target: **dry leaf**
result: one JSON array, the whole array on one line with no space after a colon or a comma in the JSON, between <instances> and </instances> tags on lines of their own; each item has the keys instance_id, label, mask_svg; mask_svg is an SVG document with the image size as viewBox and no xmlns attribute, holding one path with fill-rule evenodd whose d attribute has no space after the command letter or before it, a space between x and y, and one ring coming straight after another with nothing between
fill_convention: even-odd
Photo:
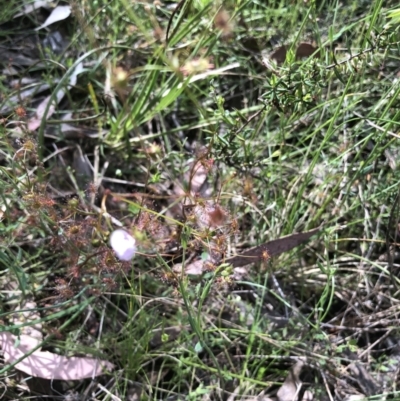
<instances>
[{"instance_id":1,"label":"dry leaf","mask_svg":"<svg viewBox=\"0 0 400 401\"><path fill-rule=\"evenodd\" d=\"M70 139L82 138L83 137L97 138L101 135L106 136L109 131L104 129L100 134L98 128L94 128L87 126L83 126L60 122L60 124L47 126L45 132L45 136L57 138ZM66 113L59 119L66 121L73 119L72 113Z\"/></svg>"},{"instance_id":2,"label":"dry leaf","mask_svg":"<svg viewBox=\"0 0 400 401\"><path fill-rule=\"evenodd\" d=\"M71 6L67 5L63 6L58 6L54 8L54 9L44 23L39 27L35 28L36 31L44 28L56 22L66 19L71 13Z\"/></svg>"},{"instance_id":3,"label":"dry leaf","mask_svg":"<svg viewBox=\"0 0 400 401\"><path fill-rule=\"evenodd\" d=\"M226 259L225 262L232 265L234 268L234 276L235 280L241 280L247 274L247 270L241 269L242 267L265 259L265 252L270 257L275 256L290 250L301 244L320 231L321 227L319 227L307 232L294 234L271 241L250 249L239 255ZM197 260L185 265L184 273L189 275L196 276L204 273L203 269L204 261L202 260ZM182 264L180 263L174 265L173 270L177 273L182 273ZM214 260L210 254L208 259L214 264L218 264L220 260Z\"/></svg>"},{"instance_id":4,"label":"dry leaf","mask_svg":"<svg viewBox=\"0 0 400 401\"><path fill-rule=\"evenodd\" d=\"M298 400L298 396L300 388L302 384L301 380L299 378L302 369L304 365L304 361L300 359L292 368L289 373L285 381L277 393L278 401L293 401ZM313 395L310 391L306 390L304 393L304 395L300 401L313 401Z\"/></svg>"},{"instance_id":5,"label":"dry leaf","mask_svg":"<svg viewBox=\"0 0 400 401\"><path fill-rule=\"evenodd\" d=\"M30 338L32 342L30 343L32 344L31 349L35 347L43 341L42 326L40 319L41 319L36 302L28 299L24 300L21 306L17 306L13 314L11 315L10 322L13 325L20 325L24 323L29 322L37 321L37 323L28 325L22 327L20 333Z\"/></svg>"},{"instance_id":6,"label":"dry leaf","mask_svg":"<svg viewBox=\"0 0 400 401\"><path fill-rule=\"evenodd\" d=\"M79 380L100 375L108 371L113 369L113 365L109 362L87 357L66 357L49 352L35 351L14 366L15 368L34 377L44 378L50 380ZM19 337L15 336L8 332L2 332L0 335L0 342L6 363L11 364L23 357L38 344L32 337L23 335Z\"/></svg>"},{"instance_id":7,"label":"dry leaf","mask_svg":"<svg viewBox=\"0 0 400 401\"><path fill-rule=\"evenodd\" d=\"M188 275L198 276L203 274L203 268L204 262L200 259L185 265L184 273ZM182 273L182 263L178 263L173 266L173 271L178 274Z\"/></svg>"},{"instance_id":8,"label":"dry leaf","mask_svg":"<svg viewBox=\"0 0 400 401\"><path fill-rule=\"evenodd\" d=\"M376 394L379 390L379 386L375 379L371 375L362 363L357 363L358 357L356 353L350 353L349 351L348 355L349 359L356 361L348 365L348 369L349 369L353 378L357 380L357 382L363 393L367 396L372 396Z\"/></svg>"},{"instance_id":9,"label":"dry leaf","mask_svg":"<svg viewBox=\"0 0 400 401\"><path fill-rule=\"evenodd\" d=\"M29 98L37 94L47 90L50 88L50 84L41 84L33 87L30 84L30 87L22 90L16 95L8 97L5 101L0 109L0 114L6 114L12 112L17 105L24 102Z\"/></svg>"},{"instance_id":10,"label":"dry leaf","mask_svg":"<svg viewBox=\"0 0 400 401\"><path fill-rule=\"evenodd\" d=\"M222 226L226 222L228 214L221 206L212 202L208 201L203 204L196 205L193 209L193 216L195 216L198 227L202 229L209 228L216 228Z\"/></svg>"},{"instance_id":11,"label":"dry leaf","mask_svg":"<svg viewBox=\"0 0 400 401\"><path fill-rule=\"evenodd\" d=\"M55 105L57 104L64 98L66 91L65 89L60 89L57 93L54 100L52 104L48 107L51 97L51 95L45 98L39 105L36 110L35 114L28 122L27 127L29 131L33 131L40 127L41 122L44 117L47 119L54 113L55 109ZM79 63L75 68L71 75L69 79L69 85L72 86L76 85L77 80L77 76L83 71L83 64Z\"/></svg>"},{"instance_id":12,"label":"dry leaf","mask_svg":"<svg viewBox=\"0 0 400 401\"><path fill-rule=\"evenodd\" d=\"M73 153L72 167L73 167L75 177L78 187L82 189L87 188L89 184L93 179L93 169L90 162L88 156L83 154L81 147L77 145Z\"/></svg>"},{"instance_id":13,"label":"dry leaf","mask_svg":"<svg viewBox=\"0 0 400 401\"><path fill-rule=\"evenodd\" d=\"M34 11L39 8L48 8L50 4L50 1L46 0L38 0L30 4L28 4L23 7L22 12L20 12L14 15L13 17L14 19L21 16L26 15Z\"/></svg>"},{"instance_id":14,"label":"dry leaf","mask_svg":"<svg viewBox=\"0 0 400 401\"><path fill-rule=\"evenodd\" d=\"M245 251L241 254L227 259L226 263L232 264L235 268L247 265L264 259L266 254L269 257L275 256L290 250L301 244L320 231L321 227L319 227L307 232L293 234L271 241Z\"/></svg>"},{"instance_id":15,"label":"dry leaf","mask_svg":"<svg viewBox=\"0 0 400 401\"><path fill-rule=\"evenodd\" d=\"M208 173L205 167L201 163L200 161L197 161L196 164L192 163L189 169L184 175L183 180L190 188L190 193L193 197L197 193L201 192L206 182ZM185 191L181 182L176 182L174 186L174 191L177 196L183 196L187 195L186 191Z\"/></svg>"},{"instance_id":16,"label":"dry leaf","mask_svg":"<svg viewBox=\"0 0 400 401\"><path fill-rule=\"evenodd\" d=\"M188 172L191 174L186 174L184 178L188 181L190 178L190 189L192 193L196 193L200 192L202 187L206 181L208 172L206 168L200 163L202 162L197 162L195 166Z\"/></svg>"}]
</instances>

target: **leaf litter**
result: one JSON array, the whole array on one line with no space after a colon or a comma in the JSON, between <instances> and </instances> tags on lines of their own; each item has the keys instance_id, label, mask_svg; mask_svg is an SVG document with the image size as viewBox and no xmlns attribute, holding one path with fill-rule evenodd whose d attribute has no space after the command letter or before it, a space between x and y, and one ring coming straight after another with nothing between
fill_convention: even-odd
<instances>
[{"instance_id":1,"label":"leaf litter","mask_svg":"<svg viewBox=\"0 0 400 401\"><path fill-rule=\"evenodd\" d=\"M139 226L148 231L149 238L134 238L141 247L147 257L155 256L144 246L146 241L153 243L152 251L165 253L165 259L173 272L177 274L186 274L190 276L205 276L206 281L213 274L220 274L217 264L224 263L232 266L237 273L241 272L244 276L257 270L261 264L265 269L266 261L270 261L272 256L276 256L293 248L307 241L321 229L319 228L265 242L251 249L238 243L238 237L233 228L227 226L236 224L235 219L231 214L229 207L221 205L219 195L215 196L211 188L216 184L210 181L217 180L200 161L207 161L208 157L203 160L197 157L187 171L195 171L192 175L181 175L177 177L171 178L171 182L176 183L176 186L162 188L156 184L151 185L156 192L163 193L164 197L158 199L161 206L154 202L137 201L137 203L148 210L131 219L126 217L126 207L128 203L125 198L121 200L125 187L111 186L112 190L110 195L110 188L100 188L99 192L101 201L96 206L98 214L112 219L133 236L137 234L134 229ZM368 324L379 330L378 323L385 326L389 324L385 317L391 316L392 310L381 298L373 298L372 293L381 293L381 289L378 285L371 290L370 283L364 287L358 276L354 275L349 282L344 281L340 274L335 283L335 294L345 305L345 313L338 308L338 316L329 317L328 322L321 323L321 327L326 327L328 332L333 333L322 354L333 352L332 365L337 363L336 357L341 351L332 351L329 346L341 348L341 338L334 333L340 331L347 335L346 331L358 330L355 335L365 338L369 336L358 327L362 327L367 331L366 321L358 321L361 315L365 319L369 319ZM311 269L306 267L305 259L302 257L296 273L286 271L276 273L289 276L289 280L293 279L292 286L278 286L286 280L269 281L268 291L275 291L290 307L291 312L283 311L279 307L279 303L274 303L269 294L264 298L254 289L249 290L250 286L238 290L248 291L258 302L265 301L265 307L270 308L270 317L274 314L276 318L282 318L285 322L285 334L289 337L301 333L301 329L292 327L293 322L299 326L303 325L305 331L312 329L306 319L297 319L298 314L295 302L291 302L292 291L302 284L305 291L319 291L325 284L330 282L329 269L322 270L317 266ZM349 362L358 357L349 355L347 372L340 363L334 366L336 372L342 372L342 376L328 378L331 385L330 390L334 385L341 399L353 399L363 396L357 395L347 397L343 394L349 392L348 388L359 388L365 394L373 395L380 386L376 384L376 380L361 363ZM300 394L304 400L313 398L307 390L303 392L305 384L300 379L300 372L306 370L307 366L300 366L299 362L294 366L275 396L265 396L264 399L270 399L282 401L288 399L293 399ZM167 209L166 216L171 211L176 203L180 211L176 213L171 213L171 218L179 219L189 218L184 222L189 231L184 233L186 244L185 243L186 262L179 262L183 252L180 241L174 240L168 241L173 231L173 224L168 225L161 236L157 231L162 223L159 213ZM43 120L48 118L55 113L55 109L65 97L65 93L60 92L55 96L56 102L50 105L48 97L41 102L35 111L35 115L27 117L28 125L33 132L38 129ZM42 25L40 29L50 25L56 21L61 21L69 16L68 11L55 8L54 15ZM19 57L14 54L13 62L15 66L31 65L38 60ZM356 292L355 283L365 291L368 295L361 297L357 305L351 297L351 291ZM341 268L358 269L360 273L362 269L346 260L339 258L338 262ZM318 53L314 45L300 42L306 52L305 57ZM113 268L108 263L106 249L99 248L107 257L102 258L104 271L108 273ZM88 161L92 154L91 150L88 145L81 155ZM371 312L375 302L382 306L383 314ZM62 228L66 231L73 233L75 228L67 222ZM281 49L280 62L286 59L288 47ZM79 129L65 122L66 132L72 132ZM72 369L71 361L52 360L52 364L64 363ZM21 92L23 100L28 100L37 93L25 93ZM230 323L239 321L234 313L228 312ZM289 351L300 355L305 354L305 350L293 348ZM13 74L18 72L11 64L4 69ZM229 307L229 299L222 299L222 304L226 311ZM247 304L242 298L236 305L241 305L245 311ZM229 237L225 245L221 246L222 236ZM382 342L393 350L392 338L386 343ZM357 376L359 384L355 384L351 381L353 376ZM222 294L233 293L232 288L225 289ZM251 244L262 242L252 236ZM231 275L237 280L231 270L227 269L223 272ZM349 316L357 322L353 325L348 323ZM70 159L66 155L64 164L67 168ZM49 191L53 191L52 197L57 190L61 193L57 187L53 189L49 187ZM39 201L50 203L49 199L42 197ZM48 357L50 362L53 357L48 355L42 355L43 359ZM146 198L143 194L137 196L136 200ZM81 189L86 190L78 183L76 192ZM136 178L131 181L135 185L135 180L141 181L141 177ZM386 378L381 380L391 381L389 373ZM217 304L209 303L205 307L212 307ZM127 184L128 180L121 180L123 186ZM12 338L13 343L18 343L18 339ZM148 189L150 185L140 183ZM190 82L194 82L200 77L196 77ZM369 308L369 312L364 311L364 307ZM43 363L39 358L35 363ZM76 140L82 137L77 136L72 138ZM304 57L300 54L295 55L299 58ZM96 372L92 366L89 371ZM171 277L166 277L171 280L167 283L172 284ZM92 169L92 163L86 163ZM317 248L319 241L314 241ZM94 241L99 241L99 238L93 238ZM367 348L369 358L372 357ZM36 204L34 198L31 204ZM12 352L8 350L9 358ZM32 350L33 343L28 349ZM276 60L280 54L276 53ZM9 111L12 106L7 105ZM100 258L94 260L99 263ZM85 131L83 127L79 132ZM101 238L100 242L107 239ZM274 329L269 332L274 334ZM18 101L15 97L12 101ZM324 167L318 167L320 171ZM176 235L179 239L179 231ZM274 265L274 259L270 262ZM307 305L303 306L307 311ZM30 309L35 307L31 304ZM49 112L45 113L47 107ZM254 263L255 267L250 268ZM159 374L164 375L165 371ZM235 63L235 68L239 66ZM182 199L178 203L177 199ZM80 272L75 272L76 276ZM94 224L93 220L90 224Z\"/></svg>"},{"instance_id":2,"label":"leaf litter","mask_svg":"<svg viewBox=\"0 0 400 401\"><path fill-rule=\"evenodd\" d=\"M71 6L69 5L59 5L54 8L49 16L43 24L35 29L37 31L47 27L57 22L64 20L70 16L71 14Z\"/></svg>"},{"instance_id":3,"label":"leaf litter","mask_svg":"<svg viewBox=\"0 0 400 401\"><path fill-rule=\"evenodd\" d=\"M25 299L20 305L15 308L9 319L9 325L13 326L13 330L19 330L18 336L7 331L0 331L0 346L6 364L14 365L14 368L31 376L48 380L82 380L86 378L91 378L112 371L113 367L111 363L94 358L86 357L68 357L45 351L41 351L41 345L43 342L43 327L40 314L37 312L38 308L32 296ZM18 284L9 282L6 287L10 288L13 287L18 288Z\"/></svg>"}]
</instances>

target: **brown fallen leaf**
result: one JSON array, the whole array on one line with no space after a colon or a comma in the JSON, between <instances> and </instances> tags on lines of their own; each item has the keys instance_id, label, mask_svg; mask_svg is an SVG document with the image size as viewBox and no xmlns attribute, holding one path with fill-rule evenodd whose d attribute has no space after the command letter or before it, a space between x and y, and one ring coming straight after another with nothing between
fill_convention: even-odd
<instances>
[{"instance_id":1,"label":"brown fallen leaf","mask_svg":"<svg viewBox=\"0 0 400 401\"><path fill-rule=\"evenodd\" d=\"M195 162L191 163L190 167L183 177L183 180L181 181L177 181L174 186L174 193L179 197L188 195L186 190L183 188L188 185L190 189L190 193L193 197L197 193L201 192L202 187L206 184L208 173L204 166L203 166L199 160ZM182 181L186 184L182 186Z\"/></svg>"},{"instance_id":2,"label":"brown fallen leaf","mask_svg":"<svg viewBox=\"0 0 400 401\"><path fill-rule=\"evenodd\" d=\"M291 369L287 377L281 387L277 393L278 401L290 401L297 400L301 397L298 397L302 383L300 379L300 374L305 364L303 360L299 359L295 365ZM303 397L298 401L313 401L313 394L309 390L305 390Z\"/></svg>"},{"instance_id":3,"label":"brown fallen leaf","mask_svg":"<svg viewBox=\"0 0 400 401\"><path fill-rule=\"evenodd\" d=\"M29 131L34 131L40 127L43 118L48 119L53 115L55 111L56 105L58 105L67 93L67 89L59 89L56 94L51 104L49 105L53 95L46 97L37 107L35 115L30 118L28 122L27 127ZM78 75L83 71L83 64L79 62L75 67L68 80L68 85L71 87L76 85Z\"/></svg>"},{"instance_id":4,"label":"brown fallen leaf","mask_svg":"<svg viewBox=\"0 0 400 401\"><path fill-rule=\"evenodd\" d=\"M204 261L200 259L197 260L191 263L185 265L184 270L183 271L182 265L182 263L178 263L173 266L173 271L178 274L182 273L182 270L185 274L195 276L199 276L203 274L203 269Z\"/></svg>"},{"instance_id":5,"label":"brown fallen leaf","mask_svg":"<svg viewBox=\"0 0 400 401\"><path fill-rule=\"evenodd\" d=\"M50 25L55 23L56 22L61 21L67 18L71 15L71 6L69 5L59 5L54 8L49 16L43 24L35 29L35 31L37 31L49 26Z\"/></svg>"},{"instance_id":6,"label":"brown fallen leaf","mask_svg":"<svg viewBox=\"0 0 400 401\"><path fill-rule=\"evenodd\" d=\"M45 351L34 351L33 353L15 364L15 368L34 377L44 378L50 380L80 380L85 378L89 378L103 374L107 371L112 370L113 365L109 362L87 357L67 357ZM18 337L8 332L2 332L0 335L0 345L3 351L5 362L11 364L22 358L33 349L37 345L37 341L30 336L22 335Z\"/></svg>"},{"instance_id":7,"label":"brown fallen leaf","mask_svg":"<svg viewBox=\"0 0 400 401\"><path fill-rule=\"evenodd\" d=\"M13 19L23 16L25 16L31 13L37 9L42 8L42 7L48 9L49 7L49 2L46 0L36 0L31 4L27 4L23 6L22 11L18 13L13 16Z\"/></svg>"},{"instance_id":8,"label":"brown fallen leaf","mask_svg":"<svg viewBox=\"0 0 400 401\"><path fill-rule=\"evenodd\" d=\"M264 255L266 252L268 258L288 251L301 244L320 231L321 227L319 227L307 232L292 234L263 244L245 251L241 254L227 259L224 262L232 265L234 269L234 276L235 280L242 280L247 273L247 270L242 267L265 259ZM184 273L191 276L201 276L204 272L204 260L198 259L186 264L183 269L182 263L175 264L172 270L176 273ZM213 259L210 254L209 261L214 264L218 264L219 262Z\"/></svg>"},{"instance_id":9,"label":"brown fallen leaf","mask_svg":"<svg viewBox=\"0 0 400 401\"><path fill-rule=\"evenodd\" d=\"M319 232L321 228L321 226L306 232L293 234L274 240L252 248L245 251L241 254L227 259L225 262L231 264L234 268L244 266L264 259L266 254L268 258L288 251L305 242L312 236Z\"/></svg>"}]
</instances>

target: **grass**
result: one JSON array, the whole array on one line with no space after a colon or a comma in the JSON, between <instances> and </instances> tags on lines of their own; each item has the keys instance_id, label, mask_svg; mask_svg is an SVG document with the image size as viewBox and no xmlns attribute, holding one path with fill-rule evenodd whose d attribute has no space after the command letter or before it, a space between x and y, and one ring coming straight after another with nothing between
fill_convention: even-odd
<instances>
[{"instance_id":1,"label":"grass","mask_svg":"<svg viewBox=\"0 0 400 401\"><path fill-rule=\"evenodd\" d=\"M2 70L11 65L17 70L0 75L0 235L1 297L0 330L22 335L39 324L41 348L62 355L92 355L111 362L117 367L108 375L74 382L54 381L46 392L37 388L38 379L19 376L12 365L0 364L5 399L66 398L68 393L92 399L200 399L247 399L261 394L276 397L294 363L305 358L299 391L310 390L316 399L339 400L357 394L368 399L400 399L396 373L398 362L398 287L397 232L398 200L398 71L399 29L395 20L397 3L389 1L232 2L187 1L158 3L92 0L71 2L72 16L47 30L34 31L49 14L44 9L13 19L21 9L19 2L10 1L0 18L0 47L32 59L28 65L0 60ZM320 235L305 245L270 260L247 267L244 275L223 264L223 257L292 233L324 225ZM139 254L128 264L117 261L108 245L108 236L120 224L130 231L139 244ZM66 93L54 110L48 102L33 133L26 129L46 95L55 100L62 89ZM47 51L42 41L58 28L67 42L59 52ZM211 261L201 278L183 272L195 259ZM300 43L312 44L314 56L295 58ZM282 44L288 49L280 63L270 57ZM29 49L29 36L39 40ZM24 99L24 89L37 88ZM209 211L207 198L217 205Z\"/></svg>"}]
</instances>

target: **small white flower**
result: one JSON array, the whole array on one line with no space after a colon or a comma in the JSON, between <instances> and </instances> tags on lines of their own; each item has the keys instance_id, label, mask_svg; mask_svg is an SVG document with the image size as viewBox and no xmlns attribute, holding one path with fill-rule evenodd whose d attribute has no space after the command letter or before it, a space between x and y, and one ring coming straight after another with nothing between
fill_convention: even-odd
<instances>
[{"instance_id":1,"label":"small white flower","mask_svg":"<svg viewBox=\"0 0 400 401\"><path fill-rule=\"evenodd\" d=\"M124 261L130 261L134 256L137 250L136 245L136 241L129 233L122 229L117 229L111 233L110 238L110 244L116 255L119 260Z\"/></svg>"}]
</instances>

